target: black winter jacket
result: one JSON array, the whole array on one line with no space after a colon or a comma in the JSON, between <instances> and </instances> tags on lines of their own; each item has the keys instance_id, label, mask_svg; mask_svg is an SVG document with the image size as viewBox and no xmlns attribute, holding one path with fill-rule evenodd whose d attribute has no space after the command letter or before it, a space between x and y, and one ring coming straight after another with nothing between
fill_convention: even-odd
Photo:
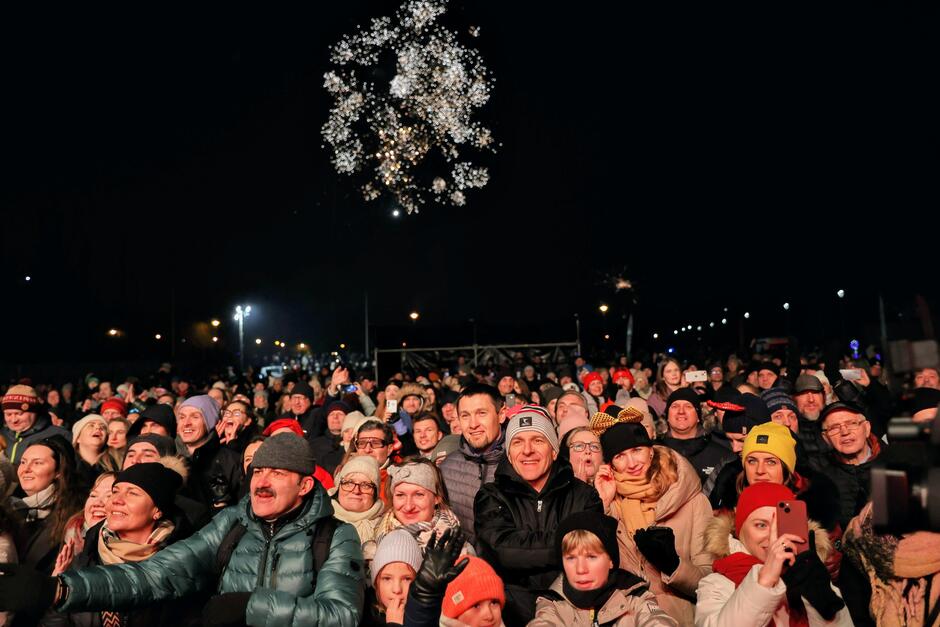
<instances>
[{"instance_id":1,"label":"black winter jacket","mask_svg":"<svg viewBox=\"0 0 940 627\"><path fill-rule=\"evenodd\" d=\"M603 516L603 505L595 489L575 478L572 468L566 461L555 460L546 484L538 494L513 468L507 459L502 459L497 468L494 482L483 485L474 502L475 530L482 557L490 563L503 580L507 591L506 624L524 624L533 618L538 591L547 589L561 571L560 559L556 552L555 533L561 521L575 512L593 511Z\"/></svg>"},{"instance_id":2,"label":"black winter jacket","mask_svg":"<svg viewBox=\"0 0 940 627\"><path fill-rule=\"evenodd\" d=\"M190 467L188 481L180 493L205 505L213 514L223 507L233 504L237 501L243 474L240 456L236 452L221 445L217 433L213 430L208 441L194 451L189 460Z\"/></svg>"},{"instance_id":3,"label":"black winter jacket","mask_svg":"<svg viewBox=\"0 0 940 627\"><path fill-rule=\"evenodd\" d=\"M698 474L700 481L704 484L710 475L736 455L729 449L715 442L710 435L706 434L690 439L678 439L664 435L661 441L663 445L669 447L685 457L695 469Z\"/></svg>"},{"instance_id":4,"label":"black winter jacket","mask_svg":"<svg viewBox=\"0 0 940 627\"><path fill-rule=\"evenodd\" d=\"M850 520L857 515L870 499L870 477L872 465L881 454L886 445L871 434L868 441L872 451L871 457L864 463L856 465L843 463L833 451L829 456L829 463L824 472L837 486L839 494L839 521L845 529Z\"/></svg>"}]
</instances>

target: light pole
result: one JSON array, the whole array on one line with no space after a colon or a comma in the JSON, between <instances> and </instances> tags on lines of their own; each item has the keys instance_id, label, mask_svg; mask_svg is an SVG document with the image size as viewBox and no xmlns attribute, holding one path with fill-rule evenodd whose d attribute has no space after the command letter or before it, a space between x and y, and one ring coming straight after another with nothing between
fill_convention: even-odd
<instances>
[{"instance_id":1,"label":"light pole","mask_svg":"<svg viewBox=\"0 0 940 627\"><path fill-rule=\"evenodd\" d=\"M251 312L251 306L249 305L243 308L241 305L236 305L234 319L238 323L239 331L239 350L240 366L241 372L244 372L244 322L245 318L249 317Z\"/></svg>"}]
</instances>

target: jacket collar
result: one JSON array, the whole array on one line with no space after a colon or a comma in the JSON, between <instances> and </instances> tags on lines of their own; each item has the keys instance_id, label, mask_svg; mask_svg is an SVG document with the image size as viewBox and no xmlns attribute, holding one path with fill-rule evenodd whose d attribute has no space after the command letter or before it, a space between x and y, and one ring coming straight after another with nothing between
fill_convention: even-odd
<instances>
[{"instance_id":1,"label":"jacket collar","mask_svg":"<svg viewBox=\"0 0 940 627\"><path fill-rule=\"evenodd\" d=\"M481 450L473 449L463 436L461 436L459 447L460 451L467 460L479 463L492 464L497 463L504 457L505 443L505 428L501 428L501 432L495 441L485 449Z\"/></svg>"},{"instance_id":2,"label":"jacket collar","mask_svg":"<svg viewBox=\"0 0 940 627\"><path fill-rule=\"evenodd\" d=\"M516 471L512 466L507 456L500 461L495 473L495 480L501 489L521 495L544 497L552 492L568 486L574 478L573 471L569 463L559 458L554 461L550 469L548 478L541 492L536 492Z\"/></svg>"}]
</instances>

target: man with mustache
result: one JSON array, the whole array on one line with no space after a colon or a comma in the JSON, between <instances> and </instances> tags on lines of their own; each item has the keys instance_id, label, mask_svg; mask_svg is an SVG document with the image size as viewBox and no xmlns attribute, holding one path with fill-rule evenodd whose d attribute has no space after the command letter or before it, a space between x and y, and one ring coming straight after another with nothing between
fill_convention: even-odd
<instances>
[{"instance_id":1,"label":"man with mustache","mask_svg":"<svg viewBox=\"0 0 940 627\"><path fill-rule=\"evenodd\" d=\"M237 505L223 510L200 532L168 547L147 561L78 569L53 578L16 565L0 564L0 609L37 611L52 606L64 612L135 608L170 598L179 598L205 591L218 582L203 612L203 625L336 625L354 627L359 623L363 601L363 561L358 534L352 526L335 520L329 496L313 476L317 466L307 440L289 432L269 437L255 453L250 469L251 492Z\"/></svg>"}]
</instances>

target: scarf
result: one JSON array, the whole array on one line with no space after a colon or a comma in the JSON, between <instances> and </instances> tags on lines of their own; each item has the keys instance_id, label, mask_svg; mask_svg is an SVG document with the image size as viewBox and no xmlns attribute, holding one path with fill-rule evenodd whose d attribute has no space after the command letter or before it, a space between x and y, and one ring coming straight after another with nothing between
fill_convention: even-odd
<instances>
[{"instance_id":1,"label":"scarf","mask_svg":"<svg viewBox=\"0 0 940 627\"><path fill-rule=\"evenodd\" d=\"M655 509L660 495L656 493L655 487L644 477L637 478L613 470L613 475L616 482L617 493L621 498L617 500L620 510L621 518L631 536L637 529L644 529L655 523Z\"/></svg>"},{"instance_id":2,"label":"scarf","mask_svg":"<svg viewBox=\"0 0 940 627\"><path fill-rule=\"evenodd\" d=\"M436 510L431 522L419 522L403 525L394 515L393 510L386 513L376 533L376 537L380 538L394 529L403 528L409 531L421 547L422 551L426 548L428 543L434 535L440 536L447 529L458 529L461 525L455 514L449 509L441 508ZM475 550L466 542L461 555L476 555Z\"/></svg>"},{"instance_id":3,"label":"scarf","mask_svg":"<svg viewBox=\"0 0 940 627\"><path fill-rule=\"evenodd\" d=\"M55 484L53 483L46 488L32 495L24 497L21 501L27 506L26 523L33 522L37 520L42 520L48 517L54 507L56 499L55 490Z\"/></svg>"},{"instance_id":4,"label":"scarf","mask_svg":"<svg viewBox=\"0 0 940 627\"><path fill-rule=\"evenodd\" d=\"M332 498L331 503L334 510L334 514L336 518L344 522L353 523L371 519L379 515L382 511L384 504L380 499L376 499L372 507L363 512L352 512L343 507L339 502L337 498ZM338 488L335 488L331 491L335 492Z\"/></svg>"},{"instance_id":5,"label":"scarf","mask_svg":"<svg viewBox=\"0 0 940 627\"><path fill-rule=\"evenodd\" d=\"M754 565L763 565L762 561L749 554L741 552L737 552L713 562L713 570L732 581L737 589ZM783 602L787 607L790 627L808 627L808 620L805 612L794 611L789 607L785 596ZM770 625L775 625L773 619Z\"/></svg>"},{"instance_id":6,"label":"scarf","mask_svg":"<svg viewBox=\"0 0 940 627\"><path fill-rule=\"evenodd\" d=\"M562 576L562 585L564 596L576 607L582 610L592 610L592 620L596 620L597 612L603 608L615 591L632 589L637 583L643 583L638 577L621 569L615 568L610 571L607 582L598 589L581 591L574 588L569 584L566 576ZM643 591L649 589L644 586Z\"/></svg>"},{"instance_id":7,"label":"scarf","mask_svg":"<svg viewBox=\"0 0 940 627\"><path fill-rule=\"evenodd\" d=\"M109 529L106 522L102 527L98 541L98 552L103 564L109 565L130 562L138 562L146 560L161 548L168 537L174 531L175 525L170 521L165 519L156 524L154 529L148 538L146 543L142 544L120 539L117 534Z\"/></svg>"}]
</instances>

